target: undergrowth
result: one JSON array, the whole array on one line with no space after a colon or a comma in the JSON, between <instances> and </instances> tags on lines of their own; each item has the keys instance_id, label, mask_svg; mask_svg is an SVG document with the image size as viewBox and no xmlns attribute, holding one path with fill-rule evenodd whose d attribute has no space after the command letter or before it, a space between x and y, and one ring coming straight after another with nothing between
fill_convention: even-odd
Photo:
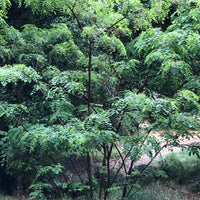
<instances>
[{"instance_id":1,"label":"undergrowth","mask_svg":"<svg viewBox=\"0 0 200 200\"><path fill-rule=\"evenodd\" d=\"M185 150L184 150L177 153L173 152L168 155L160 161L162 168L167 174L170 180L174 180L176 182L181 184L184 183L188 183L190 179L196 175L200 174L200 159L195 155L189 155L189 153Z\"/></svg>"},{"instance_id":2,"label":"undergrowth","mask_svg":"<svg viewBox=\"0 0 200 200\"><path fill-rule=\"evenodd\" d=\"M180 186L173 183L169 182L164 183L159 181L151 183L147 186L144 187L140 190L136 192L135 190L132 191L132 195L127 199L122 199L125 200L199 200L200 198L200 197L196 196L182 194L179 187ZM121 190L117 190L110 193L108 200L121 200ZM89 200L88 197L89 196L81 196L76 199L77 200ZM99 200L98 196L95 196L94 200ZM72 200L68 198L64 199L62 200ZM53 199L56 200L61 200L59 199Z\"/></svg>"}]
</instances>

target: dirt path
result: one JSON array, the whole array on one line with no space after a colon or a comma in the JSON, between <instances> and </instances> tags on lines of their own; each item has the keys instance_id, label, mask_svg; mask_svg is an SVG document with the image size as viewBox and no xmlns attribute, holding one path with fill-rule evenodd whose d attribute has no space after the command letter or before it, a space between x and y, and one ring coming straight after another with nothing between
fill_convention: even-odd
<instances>
[{"instance_id":1,"label":"dirt path","mask_svg":"<svg viewBox=\"0 0 200 200\"><path fill-rule=\"evenodd\" d=\"M160 153L159 153L151 164L155 163L160 157L164 157L172 152L179 152L181 149L181 147L178 147L168 146L164 148L163 149ZM145 154L144 154L139 161L135 162L133 166L134 167L141 165L146 165L151 161L149 157ZM194 143L199 143L200 145L200 138L194 138L189 140L185 139L180 143L182 146L186 146L191 144ZM111 162L111 166L113 169L117 169L121 164L121 159L118 160L114 159L113 159L109 162ZM127 166L130 166L131 162L131 160L130 159L126 159L126 162ZM124 170L124 168L120 169L121 173L125 173ZM159 137L159 135L156 136ZM126 168L128 169L128 167Z\"/></svg>"},{"instance_id":2,"label":"dirt path","mask_svg":"<svg viewBox=\"0 0 200 200\"><path fill-rule=\"evenodd\" d=\"M160 153L155 159L154 162L160 158L160 157L164 157L170 153L173 152L179 152L181 149L181 147L177 147L170 146L163 148L163 149ZM139 161L138 161L133 165L136 166L144 164L148 164L150 162L150 158L145 154L144 154ZM194 139L188 140L183 140L180 144L184 146L189 145L193 143L199 143L200 145L200 139L196 139L198 138Z\"/></svg>"}]
</instances>

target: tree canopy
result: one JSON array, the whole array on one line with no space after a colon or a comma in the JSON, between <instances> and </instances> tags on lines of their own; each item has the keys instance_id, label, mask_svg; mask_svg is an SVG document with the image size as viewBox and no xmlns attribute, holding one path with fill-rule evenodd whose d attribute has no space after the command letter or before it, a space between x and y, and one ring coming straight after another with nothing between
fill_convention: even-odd
<instances>
[{"instance_id":1,"label":"tree canopy","mask_svg":"<svg viewBox=\"0 0 200 200\"><path fill-rule=\"evenodd\" d=\"M32 197L42 199L50 198L49 193L54 190L67 192L90 189L90 197L93 198L93 192L98 188L92 173L91 153L96 150L103 152L99 183L99 198L106 199L112 189L123 188L123 198L128 198L132 187L137 187L136 183L130 184L120 184L116 184L115 179L123 167L127 177L131 175L133 164L145 153L153 160L155 156L153 150L158 154L165 145L179 145L180 138L187 137L193 137L199 129L199 123L198 119L200 108L199 102L200 90L200 0L87 0L0 0L0 11L0 106L1 162L5 167L7 172L13 175L30 187ZM62 182L57 175L63 172L62 160L74 154L78 156L86 156L87 164L88 181L83 180L79 174L79 183L73 182L67 178ZM110 175L110 161L113 148L117 151L121 161L115 176ZM151 132L162 130L162 142L158 141ZM126 166L125 161L128 157L132 160L130 166Z\"/></svg>"}]
</instances>

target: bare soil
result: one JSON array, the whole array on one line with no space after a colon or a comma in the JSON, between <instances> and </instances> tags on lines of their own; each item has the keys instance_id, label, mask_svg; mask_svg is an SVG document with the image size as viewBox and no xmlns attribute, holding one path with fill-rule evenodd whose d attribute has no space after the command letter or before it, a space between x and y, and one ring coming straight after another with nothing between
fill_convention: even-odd
<instances>
[{"instance_id":1,"label":"bare soil","mask_svg":"<svg viewBox=\"0 0 200 200\"><path fill-rule=\"evenodd\" d=\"M172 152L179 152L181 149L181 147L168 146L164 148L163 149L160 153L155 159L155 162L158 158L162 157L166 157L165 156ZM188 146L192 144L193 143L198 143L200 146L200 138L191 138L193 139L188 140L190 139L183 139L180 143L180 144L183 148L183 146ZM145 153L140 160L135 163L135 166L143 164L148 164L150 161L150 159ZM159 133L158 133L155 135L159 138L160 137Z\"/></svg>"}]
</instances>

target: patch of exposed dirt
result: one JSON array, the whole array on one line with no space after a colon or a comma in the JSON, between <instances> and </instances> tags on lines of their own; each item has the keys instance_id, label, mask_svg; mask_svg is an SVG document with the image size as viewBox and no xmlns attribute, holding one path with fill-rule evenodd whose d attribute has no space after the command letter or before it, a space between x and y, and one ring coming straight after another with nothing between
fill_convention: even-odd
<instances>
[{"instance_id":1,"label":"patch of exposed dirt","mask_svg":"<svg viewBox=\"0 0 200 200\"><path fill-rule=\"evenodd\" d=\"M182 148L180 147L170 146L166 146L168 147L164 147L158 155L156 156L154 160L151 164L156 162L160 157L164 157L171 153L172 152L177 152L181 151ZM195 137L191 139L183 138L180 143L180 146L188 146L192 144L192 143L196 143L200 145L200 138L196 137ZM135 162L133 166L134 167L141 165L146 165L152 160L145 154L143 155L142 155L140 160ZM111 162L111 166L113 169L117 169L121 164L121 160L120 158L118 159L113 159L109 162ZM156 132L151 134L155 136L162 141L161 136L161 134L164 132L162 131L158 131ZM131 160L127 158L126 160L127 170L129 165L130 167L131 161ZM122 167L121 173L125 173L123 168Z\"/></svg>"}]
</instances>

